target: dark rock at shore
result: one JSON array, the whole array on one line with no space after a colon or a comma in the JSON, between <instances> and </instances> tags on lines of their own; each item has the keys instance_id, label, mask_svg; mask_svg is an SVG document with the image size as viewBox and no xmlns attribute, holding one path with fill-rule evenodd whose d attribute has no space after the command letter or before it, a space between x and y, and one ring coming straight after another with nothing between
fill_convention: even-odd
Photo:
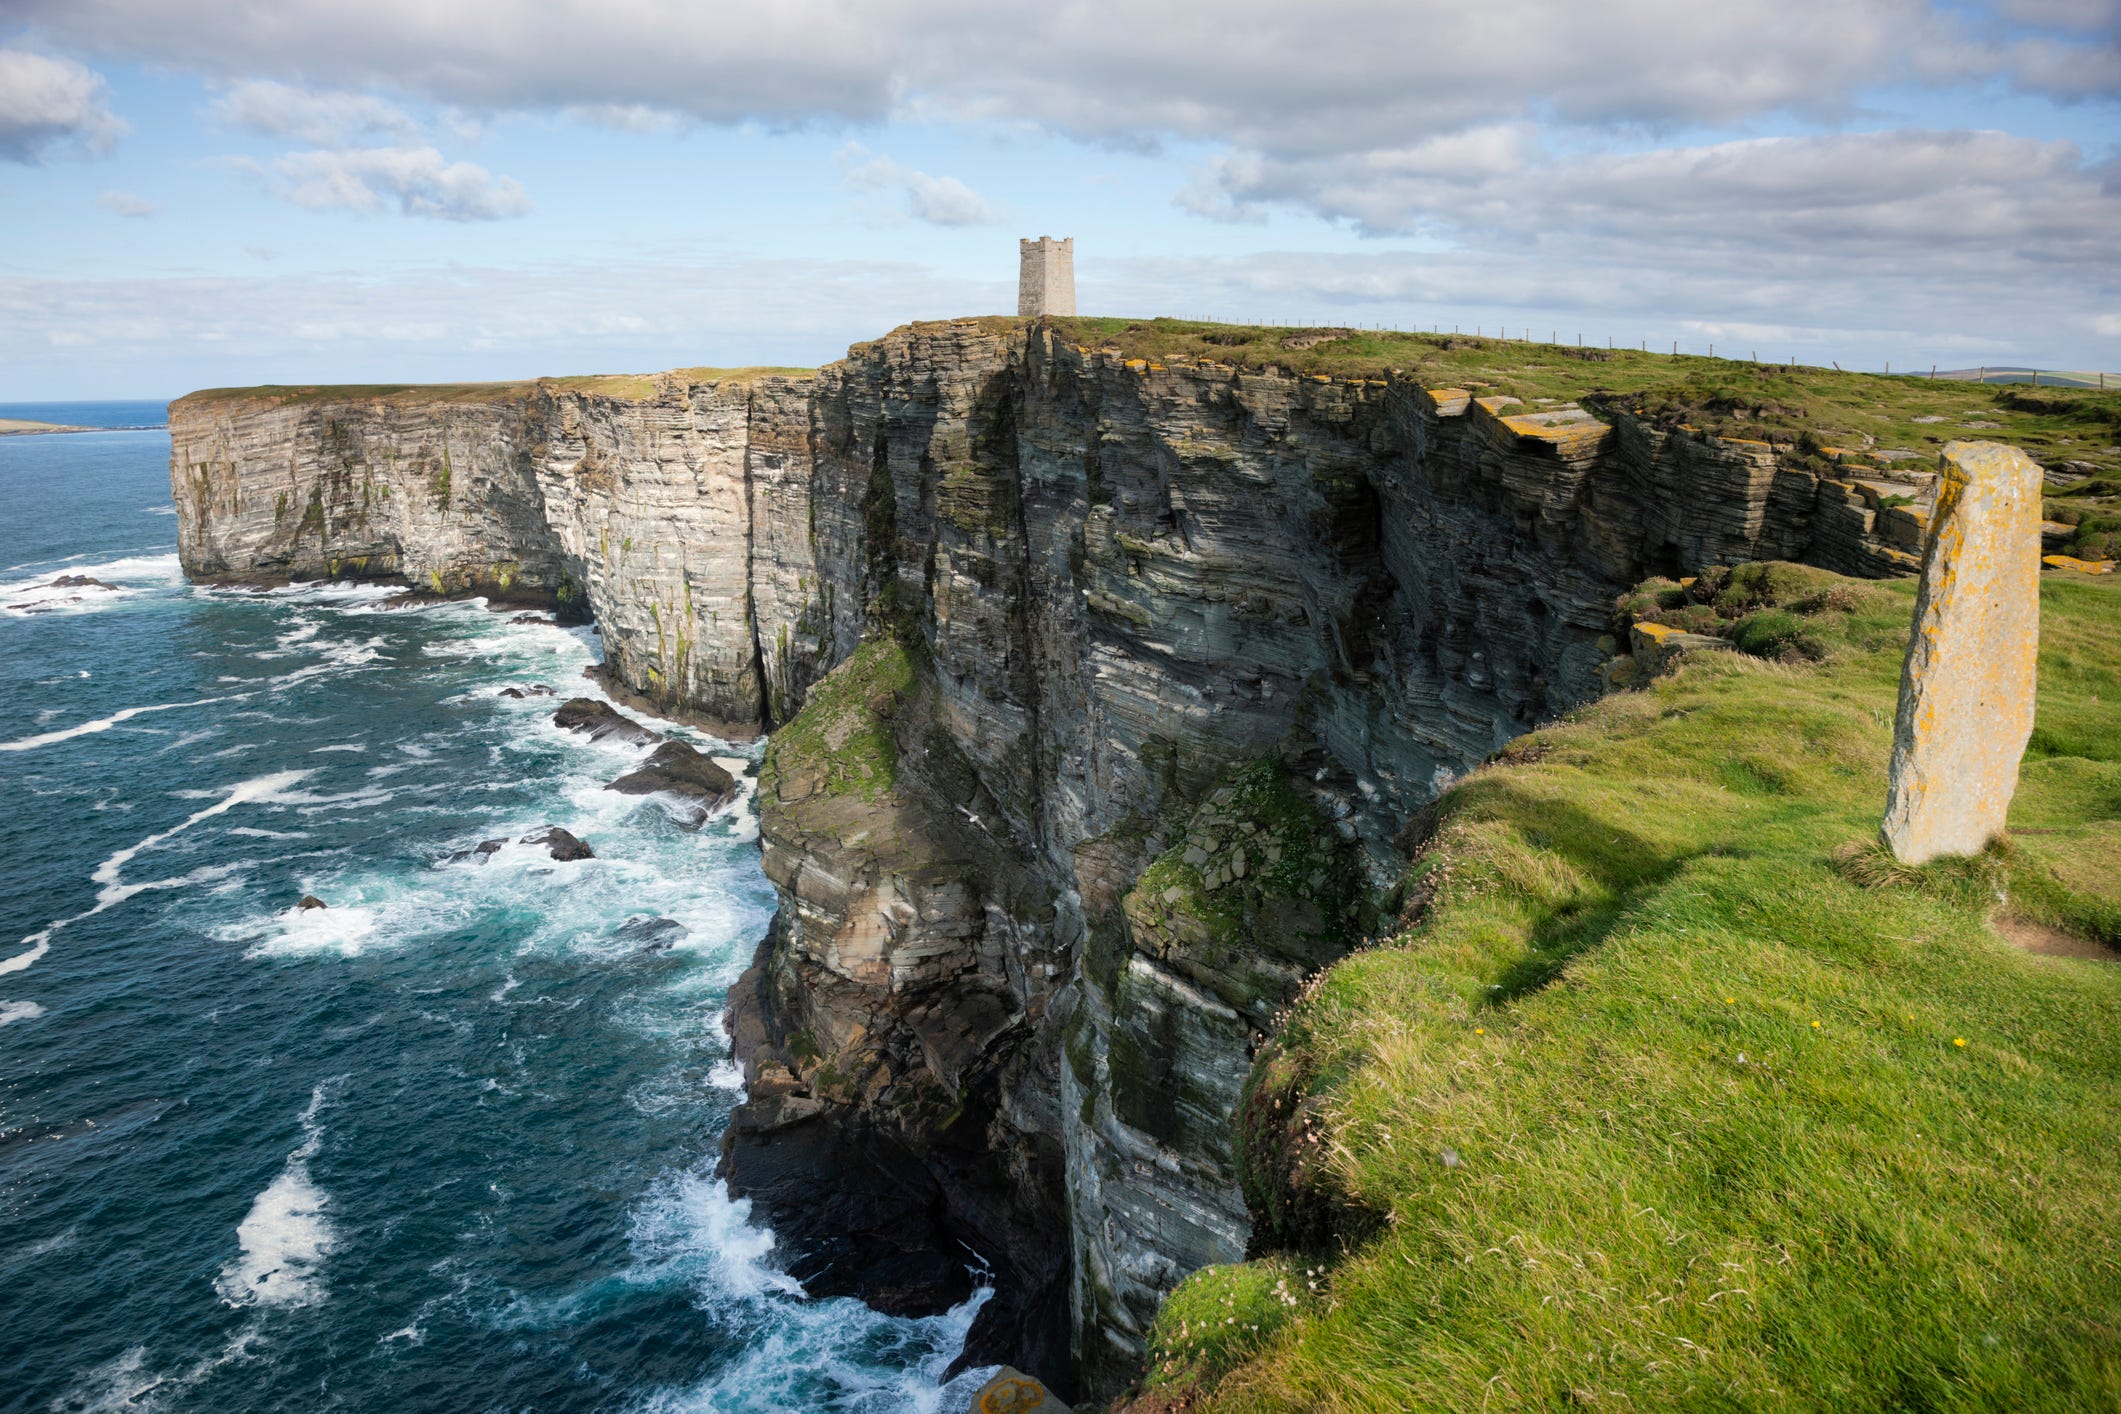
<instances>
[{"instance_id":1,"label":"dark rock at shore","mask_svg":"<svg viewBox=\"0 0 2121 1414\"><path fill-rule=\"evenodd\" d=\"M557 695L552 687L542 684L535 684L527 688L508 687L501 690L499 696L519 700L538 697L551 697Z\"/></svg>"},{"instance_id":2,"label":"dark rock at shore","mask_svg":"<svg viewBox=\"0 0 2121 1414\"><path fill-rule=\"evenodd\" d=\"M299 911L305 911L328 908L330 906L312 894L305 894L296 906Z\"/></svg>"},{"instance_id":3,"label":"dark rock at shore","mask_svg":"<svg viewBox=\"0 0 2121 1414\"><path fill-rule=\"evenodd\" d=\"M564 828L555 826L523 837L520 843L545 845L552 859L565 862L594 858L594 852L589 846Z\"/></svg>"},{"instance_id":4,"label":"dark rock at shore","mask_svg":"<svg viewBox=\"0 0 2121 1414\"><path fill-rule=\"evenodd\" d=\"M563 729L584 732L595 742L611 737L630 744L648 745L664 741L662 735L645 727L606 703L593 699L579 697L566 701L554 715L553 723Z\"/></svg>"},{"instance_id":5,"label":"dark rock at shore","mask_svg":"<svg viewBox=\"0 0 2121 1414\"><path fill-rule=\"evenodd\" d=\"M522 613L514 616L508 621L512 624L551 624L556 621L552 616L538 613Z\"/></svg>"},{"instance_id":6,"label":"dark rock at shore","mask_svg":"<svg viewBox=\"0 0 2121 1414\"><path fill-rule=\"evenodd\" d=\"M614 940L638 944L644 952L658 952L668 949L679 939L688 935L690 930L675 919L653 916L644 916L630 919L613 933Z\"/></svg>"},{"instance_id":7,"label":"dark rock at shore","mask_svg":"<svg viewBox=\"0 0 2121 1414\"><path fill-rule=\"evenodd\" d=\"M624 794L640 795L663 792L698 803L701 818L729 802L738 792L735 778L710 758L684 742L666 741L639 767L610 782L606 788Z\"/></svg>"},{"instance_id":8,"label":"dark rock at shore","mask_svg":"<svg viewBox=\"0 0 2121 1414\"><path fill-rule=\"evenodd\" d=\"M93 588L114 592L119 587L89 576L79 575L62 575L50 583L50 588Z\"/></svg>"}]
</instances>

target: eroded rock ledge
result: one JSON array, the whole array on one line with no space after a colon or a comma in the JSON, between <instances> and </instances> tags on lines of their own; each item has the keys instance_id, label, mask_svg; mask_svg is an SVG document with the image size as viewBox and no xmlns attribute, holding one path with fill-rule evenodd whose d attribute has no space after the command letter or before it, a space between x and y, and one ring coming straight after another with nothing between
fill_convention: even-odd
<instances>
[{"instance_id":1,"label":"eroded rock ledge","mask_svg":"<svg viewBox=\"0 0 2121 1414\"><path fill-rule=\"evenodd\" d=\"M1538 412L1392 378L1307 379L1202 364L1162 367L1068 344L1046 326L970 319L902 329L810 377L685 375L444 390L266 390L196 395L172 406L173 468L184 567L202 580L370 576L446 593L505 594L594 614L616 686L734 733L776 727L760 788L765 863L783 908L731 1007L751 1091L730 1132L726 1171L761 1200L813 1291L852 1290L893 1309L925 1311L963 1297L970 1257L990 1265L997 1287L967 1354L1105 1391L1132 1373L1159 1297L1195 1266L1241 1257L1252 1226L1234 1172L1232 1113L1253 1046L1306 973L1367 936L1403 863L1407 824L1440 784L1537 722L1597 695L1615 594L1648 574L1769 557L1888 575L1912 562L1857 490L1784 463L1770 446L1661 429L1620 410Z\"/></svg>"}]
</instances>

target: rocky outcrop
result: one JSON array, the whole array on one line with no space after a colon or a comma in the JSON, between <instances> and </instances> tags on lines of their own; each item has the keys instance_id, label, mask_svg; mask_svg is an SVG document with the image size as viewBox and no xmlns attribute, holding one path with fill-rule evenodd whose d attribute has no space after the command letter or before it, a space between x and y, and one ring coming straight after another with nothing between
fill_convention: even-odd
<instances>
[{"instance_id":1,"label":"rocky outcrop","mask_svg":"<svg viewBox=\"0 0 2121 1414\"><path fill-rule=\"evenodd\" d=\"M768 1212L810 1290L856 1292L893 1309L930 1309L964 1294L968 1254L995 1276L966 1355L1105 1391L1133 1372L1157 1301L1193 1267L1241 1257L1249 1235L1230 1123L1252 1048L1306 974L1362 940L1394 899L1413 817L1442 784L1536 723L1600 693L1616 594L1647 575L1760 558L1809 559L1883 575L1904 568L1860 494L1765 446L1654 426L1623 407L1534 409L1390 376L1328 380L1202 364L1159 366L1069 344L1046 325L973 319L899 330L807 380L666 376L626 396L549 384L439 406L427 429L399 402L324 399L284 407L200 397L171 411L187 567L215 576L307 573L359 546L370 572L476 590L498 576L584 599L603 629L616 686L729 727L775 726L758 789L766 867L783 907L730 1009L751 1090L729 1133L725 1171ZM402 471L441 440L477 475L441 498ZM280 483L322 520L291 525L258 509Z\"/></svg>"},{"instance_id":2,"label":"rocky outcrop","mask_svg":"<svg viewBox=\"0 0 2121 1414\"><path fill-rule=\"evenodd\" d=\"M636 795L667 794L692 803L702 818L732 800L739 793L735 778L715 761L684 742L668 741L657 747L643 764L611 781L606 788L619 793Z\"/></svg>"}]
</instances>

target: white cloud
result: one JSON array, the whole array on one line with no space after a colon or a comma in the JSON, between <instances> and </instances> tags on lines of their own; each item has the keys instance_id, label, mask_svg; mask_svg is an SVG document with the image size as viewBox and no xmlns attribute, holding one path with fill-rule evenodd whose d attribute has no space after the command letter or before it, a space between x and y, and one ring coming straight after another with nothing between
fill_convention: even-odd
<instances>
[{"instance_id":1,"label":"white cloud","mask_svg":"<svg viewBox=\"0 0 2121 1414\"><path fill-rule=\"evenodd\" d=\"M998 312L1014 308L1014 248L983 282L908 264L874 261L741 260L693 263L618 261L513 268L453 266L445 270L325 273L303 270L214 277L0 278L0 316L11 336L0 342L0 382L25 398L92 393L118 386L173 394L192 387L249 383L421 378L444 380L718 364L809 364L837 357L852 342L936 311Z\"/></svg>"},{"instance_id":2,"label":"white cloud","mask_svg":"<svg viewBox=\"0 0 2121 1414\"><path fill-rule=\"evenodd\" d=\"M885 156L873 155L859 144L849 144L838 154L844 181L855 190L899 193L908 213L920 221L943 227L969 227L995 224L999 219L988 203L962 181L953 177L939 177L909 168Z\"/></svg>"},{"instance_id":3,"label":"white cloud","mask_svg":"<svg viewBox=\"0 0 2121 1414\"><path fill-rule=\"evenodd\" d=\"M30 164L52 155L72 152L99 155L109 150L130 127L106 107L107 87L102 77L79 63L19 49L0 49L0 159Z\"/></svg>"},{"instance_id":4,"label":"white cloud","mask_svg":"<svg viewBox=\"0 0 2121 1414\"><path fill-rule=\"evenodd\" d=\"M377 133L404 141L416 137L420 127L402 108L372 95L312 90L271 80L251 79L232 84L217 95L212 106L213 117L223 125L269 136L288 138L319 146L345 146Z\"/></svg>"},{"instance_id":5,"label":"white cloud","mask_svg":"<svg viewBox=\"0 0 2121 1414\"><path fill-rule=\"evenodd\" d=\"M272 187L292 203L313 210L385 211L394 208L406 215L461 221L495 220L527 214L531 206L521 185L511 178L495 176L476 164L463 161L451 162L432 147L297 151L274 160L270 170Z\"/></svg>"},{"instance_id":6,"label":"white cloud","mask_svg":"<svg viewBox=\"0 0 2121 1414\"><path fill-rule=\"evenodd\" d=\"M571 104L566 110L567 115L590 124L618 131L647 135L680 132L694 121L683 113L672 109L640 103Z\"/></svg>"},{"instance_id":7,"label":"white cloud","mask_svg":"<svg viewBox=\"0 0 2121 1414\"><path fill-rule=\"evenodd\" d=\"M1735 286L1777 267L1804 272L1815 289L1832 289L1850 271L1930 269L1958 262L1996 299L2017 271L2073 269L2090 288L2105 282L2114 231L2121 228L2121 186L2069 143L2036 141L2002 133L1904 131L1747 140L1692 147L1556 158L1525 144L1467 142L1489 160L1471 162L1434 144L1323 163L1227 158L1202 174L1191 203L1239 213L1285 204L1345 219L1372 233L1440 235L1467 249L1509 249L1595 270L1600 262L1652 251L1670 269L1721 267Z\"/></svg>"},{"instance_id":8,"label":"white cloud","mask_svg":"<svg viewBox=\"0 0 2121 1414\"><path fill-rule=\"evenodd\" d=\"M106 190L99 195L97 204L102 208L121 216L132 218L143 218L153 215L156 209L152 203L134 193L120 190Z\"/></svg>"},{"instance_id":9,"label":"white cloud","mask_svg":"<svg viewBox=\"0 0 2121 1414\"><path fill-rule=\"evenodd\" d=\"M267 24L253 5L202 7L187 0L12 0L12 9L84 44L231 77L296 74L343 88L381 86L475 109L640 107L715 122L870 121L910 109L1029 121L1089 139L1141 142L1169 134L1285 154L1395 145L1464 127L1546 116L1570 123L1726 124L1772 113L1843 115L1866 93L1898 83L2012 74L2008 32L1945 0L1603 0L1308 0L1172 0L1149 7L1127 0L999 7L976 0L785 0L741 6L700 6L692 0L543 0L496 24L487 9L414 0L276 0ZM2108 0L2007 0L2072 34L2105 22Z\"/></svg>"}]
</instances>

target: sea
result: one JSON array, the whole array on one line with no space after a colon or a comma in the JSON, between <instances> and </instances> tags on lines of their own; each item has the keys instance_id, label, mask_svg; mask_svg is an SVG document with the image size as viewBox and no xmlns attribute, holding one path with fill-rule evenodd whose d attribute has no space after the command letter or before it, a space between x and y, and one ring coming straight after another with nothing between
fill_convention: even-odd
<instances>
[{"instance_id":1,"label":"sea","mask_svg":"<svg viewBox=\"0 0 2121 1414\"><path fill-rule=\"evenodd\" d=\"M319 582L265 591L188 585L177 563L161 403L0 404L0 414L109 430L0 438L0 1251L0 1411L957 1411L981 1372L940 1383L986 1293L932 1319L885 1317L849 1299L812 1300L778 1266L774 1237L713 1175L719 1138L742 1087L722 1026L724 1000L772 916L750 799L697 827L666 803L603 790L641 754L554 728L555 700L599 693L582 671L600 659L597 633L471 602L401 607L381 587ZM590 844L595 858L562 864L526 838L557 824ZM649 720L742 769L758 750Z\"/></svg>"}]
</instances>

